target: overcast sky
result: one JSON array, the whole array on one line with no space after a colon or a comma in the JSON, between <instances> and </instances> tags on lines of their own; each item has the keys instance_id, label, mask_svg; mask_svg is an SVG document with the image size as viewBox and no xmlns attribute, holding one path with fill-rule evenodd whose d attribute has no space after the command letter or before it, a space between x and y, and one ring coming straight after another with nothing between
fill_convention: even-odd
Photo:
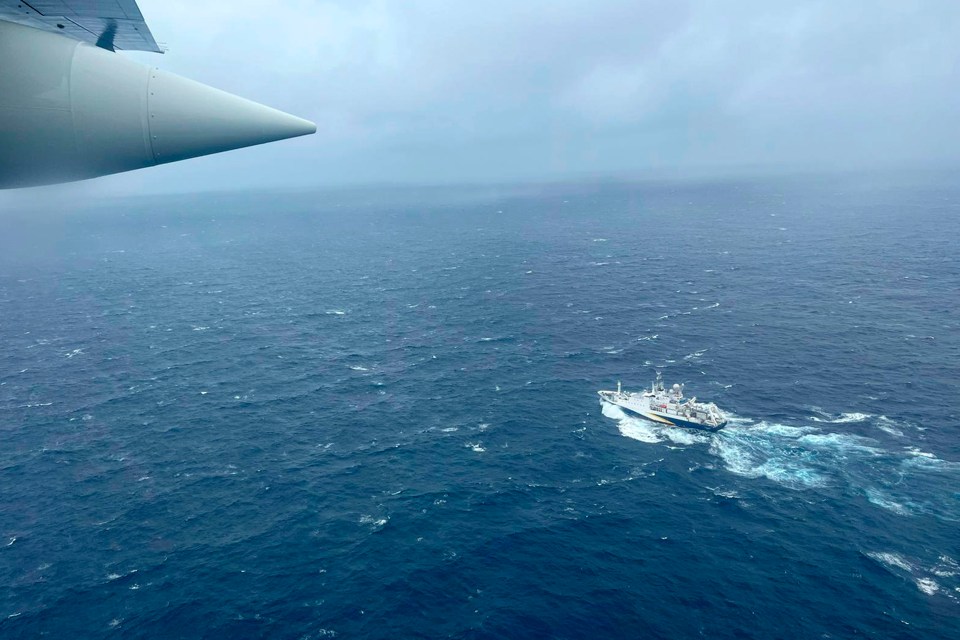
<instances>
[{"instance_id":1,"label":"overcast sky","mask_svg":"<svg viewBox=\"0 0 960 640\"><path fill-rule=\"evenodd\" d=\"M315 121L317 135L99 180L104 191L156 191L259 186L548 179L587 174L722 173L741 168L843 168L893 164L951 164L960 158L960 3L956 0L661 1L535 0L464 2L406 0L366 1L138 0L155 38L169 48L167 55L131 54L137 59Z\"/></svg>"}]
</instances>

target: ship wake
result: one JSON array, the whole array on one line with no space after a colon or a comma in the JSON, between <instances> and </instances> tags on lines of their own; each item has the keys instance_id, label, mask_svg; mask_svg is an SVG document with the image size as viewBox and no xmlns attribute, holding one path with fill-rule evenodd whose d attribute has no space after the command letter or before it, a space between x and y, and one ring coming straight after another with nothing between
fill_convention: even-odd
<instances>
[{"instance_id":1,"label":"ship wake","mask_svg":"<svg viewBox=\"0 0 960 640\"><path fill-rule=\"evenodd\" d=\"M622 436L652 445L696 447L717 458L725 471L741 477L765 479L792 490L817 490L837 487L855 491L875 506L904 517L928 515L947 521L960 521L960 505L954 489L960 481L960 463L940 459L936 455L904 442L902 435L892 443L885 444L876 439L827 429L853 420L812 421L808 424L789 425L729 416L728 426L719 432L711 433L658 425L629 415L617 407L604 404L603 415L616 420ZM890 418L857 415L858 421L877 421L877 430L889 433Z\"/></svg>"}]
</instances>

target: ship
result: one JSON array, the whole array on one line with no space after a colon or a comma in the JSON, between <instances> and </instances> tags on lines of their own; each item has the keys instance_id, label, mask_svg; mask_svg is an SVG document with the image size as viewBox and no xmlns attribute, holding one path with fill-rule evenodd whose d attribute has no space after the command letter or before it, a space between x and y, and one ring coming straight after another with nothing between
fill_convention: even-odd
<instances>
[{"instance_id":1,"label":"ship","mask_svg":"<svg viewBox=\"0 0 960 640\"><path fill-rule=\"evenodd\" d=\"M711 431L718 431L727 425L727 419L715 404L700 402L694 397L687 399L683 398L683 384L675 384L669 389L665 388L659 371L650 389L642 392L624 392L618 380L616 391L599 390L602 405L606 403L616 406L632 414L664 426L676 426Z\"/></svg>"}]
</instances>

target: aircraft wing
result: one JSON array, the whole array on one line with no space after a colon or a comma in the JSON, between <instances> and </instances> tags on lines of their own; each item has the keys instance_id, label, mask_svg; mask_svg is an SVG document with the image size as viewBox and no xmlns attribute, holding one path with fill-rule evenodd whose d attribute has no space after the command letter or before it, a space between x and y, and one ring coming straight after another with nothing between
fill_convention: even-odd
<instances>
[{"instance_id":1,"label":"aircraft wing","mask_svg":"<svg viewBox=\"0 0 960 640\"><path fill-rule=\"evenodd\" d=\"M147 26L135 0L0 0L0 20L15 22L57 33L111 50L133 50L163 53Z\"/></svg>"}]
</instances>

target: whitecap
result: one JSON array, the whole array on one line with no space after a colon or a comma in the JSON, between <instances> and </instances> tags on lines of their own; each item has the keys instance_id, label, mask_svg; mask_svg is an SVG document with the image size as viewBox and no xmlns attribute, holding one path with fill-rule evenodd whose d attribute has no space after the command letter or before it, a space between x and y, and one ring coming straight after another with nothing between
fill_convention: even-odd
<instances>
[{"instance_id":1,"label":"whitecap","mask_svg":"<svg viewBox=\"0 0 960 640\"><path fill-rule=\"evenodd\" d=\"M357 365L353 365L349 367L351 370L358 371L367 371L369 370L365 367Z\"/></svg>"},{"instance_id":2,"label":"whitecap","mask_svg":"<svg viewBox=\"0 0 960 640\"><path fill-rule=\"evenodd\" d=\"M862 422L872 417L870 414L856 412L846 413L841 413L838 417L834 417L826 413L815 408L814 410L823 417L812 416L810 419L815 422L837 424Z\"/></svg>"},{"instance_id":3,"label":"whitecap","mask_svg":"<svg viewBox=\"0 0 960 640\"><path fill-rule=\"evenodd\" d=\"M901 516L908 516L912 515L911 511L902 503L895 502L878 489L869 487L864 492L869 502L875 505Z\"/></svg>"},{"instance_id":4,"label":"whitecap","mask_svg":"<svg viewBox=\"0 0 960 640\"><path fill-rule=\"evenodd\" d=\"M326 316L327 315L334 315L341 316L346 314L347 313L343 310L335 309L325 311Z\"/></svg>"},{"instance_id":5,"label":"whitecap","mask_svg":"<svg viewBox=\"0 0 960 640\"><path fill-rule=\"evenodd\" d=\"M920 591L928 595L934 595L940 588L937 582L930 578L917 578L915 581Z\"/></svg>"},{"instance_id":6,"label":"whitecap","mask_svg":"<svg viewBox=\"0 0 960 640\"><path fill-rule=\"evenodd\" d=\"M133 569L124 574L114 573L108 574L107 579L111 581L137 573L139 569Z\"/></svg>"},{"instance_id":7,"label":"whitecap","mask_svg":"<svg viewBox=\"0 0 960 640\"><path fill-rule=\"evenodd\" d=\"M871 417L870 414L855 412L849 413L842 413L839 418L838 418L832 422L836 423L863 422Z\"/></svg>"},{"instance_id":8,"label":"whitecap","mask_svg":"<svg viewBox=\"0 0 960 640\"><path fill-rule=\"evenodd\" d=\"M889 424L887 424L882 421L878 421L877 428L880 430L897 437L905 437L905 434L898 428Z\"/></svg>"},{"instance_id":9,"label":"whitecap","mask_svg":"<svg viewBox=\"0 0 960 640\"><path fill-rule=\"evenodd\" d=\"M730 499L736 499L741 497L738 492L734 490L717 488L713 490L714 495Z\"/></svg>"},{"instance_id":10,"label":"whitecap","mask_svg":"<svg viewBox=\"0 0 960 640\"><path fill-rule=\"evenodd\" d=\"M931 570L932 573L940 577L952 577L960 575L960 565L949 556L941 555L938 560L938 564Z\"/></svg>"},{"instance_id":11,"label":"whitecap","mask_svg":"<svg viewBox=\"0 0 960 640\"><path fill-rule=\"evenodd\" d=\"M833 448L845 451L854 451L876 455L882 453L879 449L866 443L875 443L870 439L848 434L836 433L826 433L824 434L809 434L801 436L798 440L798 442L818 448Z\"/></svg>"},{"instance_id":12,"label":"whitecap","mask_svg":"<svg viewBox=\"0 0 960 640\"><path fill-rule=\"evenodd\" d=\"M960 462L944 460L931 453L920 450L914 447L910 452L910 457L903 461L901 467L912 467L923 471L940 472L956 472L960 471Z\"/></svg>"},{"instance_id":13,"label":"whitecap","mask_svg":"<svg viewBox=\"0 0 960 640\"><path fill-rule=\"evenodd\" d=\"M389 521L389 517L380 518L376 518L371 515L364 515L359 520L360 524L364 524L371 525L371 527L375 529L379 529L383 527Z\"/></svg>"},{"instance_id":14,"label":"whitecap","mask_svg":"<svg viewBox=\"0 0 960 640\"><path fill-rule=\"evenodd\" d=\"M762 422L751 428L751 431L765 433L771 435L794 439L799 438L807 434L818 431L818 429L811 427L796 427L774 423L772 424Z\"/></svg>"}]
</instances>

